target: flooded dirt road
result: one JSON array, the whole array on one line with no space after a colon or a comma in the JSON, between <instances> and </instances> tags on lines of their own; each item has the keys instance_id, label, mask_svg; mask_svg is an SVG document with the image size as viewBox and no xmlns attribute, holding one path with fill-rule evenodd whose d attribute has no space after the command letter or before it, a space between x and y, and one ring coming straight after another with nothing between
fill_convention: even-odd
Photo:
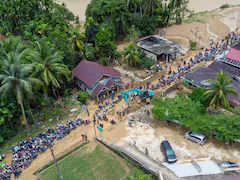
<instances>
[{"instance_id":1,"label":"flooded dirt road","mask_svg":"<svg viewBox=\"0 0 240 180\"><path fill-rule=\"evenodd\" d=\"M182 128L178 125L174 124L167 126L161 121L154 120L149 124L138 122L136 123L133 128L129 127L127 123L125 124L128 132L128 136L122 139L117 143L120 145L125 143L132 144L136 141L136 145L141 151L145 152L145 149L148 148L149 156L157 161L162 162L163 158L162 152L160 150L160 143L164 140L168 140L175 152L178 158L178 163L188 161L193 158L197 160L198 159L212 159L217 162L224 161L232 161L240 164L240 145L235 145L234 147L226 145L225 143L214 139L207 138L206 144L202 146L184 138L184 133L189 129ZM137 111L136 113L141 113L141 111ZM144 113L142 116L146 116ZM136 122L138 120L135 118Z\"/></svg>"}]
</instances>

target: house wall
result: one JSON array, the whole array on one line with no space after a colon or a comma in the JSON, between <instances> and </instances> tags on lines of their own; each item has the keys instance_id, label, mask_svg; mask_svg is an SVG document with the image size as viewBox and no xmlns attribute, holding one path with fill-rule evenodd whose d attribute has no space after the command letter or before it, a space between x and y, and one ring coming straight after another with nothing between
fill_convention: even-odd
<instances>
[{"instance_id":1,"label":"house wall","mask_svg":"<svg viewBox=\"0 0 240 180\"><path fill-rule=\"evenodd\" d=\"M81 89L84 91L86 91L89 95L93 96L93 92L99 83L105 85L106 85L106 84L108 80L112 80L116 82L122 80L119 78L113 77L103 76L90 90L90 87L89 89L87 85L80 80L77 80L77 84L80 88ZM103 91L105 91L103 88L102 92ZM106 90L106 91L110 91L111 90Z\"/></svg>"},{"instance_id":2,"label":"house wall","mask_svg":"<svg viewBox=\"0 0 240 180\"><path fill-rule=\"evenodd\" d=\"M147 51L144 51L144 52L146 55L148 57L155 61L157 61L157 55Z\"/></svg>"},{"instance_id":3,"label":"house wall","mask_svg":"<svg viewBox=\"0 0 240 180\"><path fill-rule=\"evenodd\" d=\"M80 88L81 89L84 91L86 91L89 95L93 95L92 94L91 88L90 90L87 85L81 81L79 80L77 80L77 84Z\"/></svg>"}]
</instances>

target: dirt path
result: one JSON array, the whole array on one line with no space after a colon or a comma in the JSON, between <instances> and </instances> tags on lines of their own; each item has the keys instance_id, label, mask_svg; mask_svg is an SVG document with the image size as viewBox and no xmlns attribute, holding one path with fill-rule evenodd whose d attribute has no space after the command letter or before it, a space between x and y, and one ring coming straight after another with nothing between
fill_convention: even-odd
<instances>
[{"instance_id":1,"label":"dirt path","mask_svg":"<svg viewBox=\"0 0 240 180\"><path fill-rule=\"evenodd\" d=\"M75 130L71 131L72 132L61 140L53 142L55 143L53 148L55 156L58 157L72 150L73 149L83 141L82 138L81 134L87 134L87 135L90 140L94 138L95 135L94 130L93 123L89 124L91 125L77 127ZM107 139L111 139L111 142L114 143L118 142L119 140L120 139L126 136L126 131L124 127L123 120L122 122L115 117L115 111L110 111L109 109L108 113L109 117L113 117L117 121L118 125L111 125L110 123L103 121L104 127L103 137ZM27 169L24 169L21 176L17 179L24 180L33 180L34 178L33 173L45 165L50 161L53 159L51 155L49 148L45 153L41 154L38 155L38 156ZM92 115L96 112L95 111L98 107L94 102L90 101L87 103L89 111L91 115L89 118L86 113L87 112L83 111L78 115L80 116L84 119L90 118L88 119L93 120ZM118 104L118 108L119 108L123 105L124 101L122 101ZM97 130L97 136L99 136L99 132ZM109 114L113 114L111 116Z\"/></svg>"},{"instance_id":2,"label":"dirt path","mask_svg":"<svg viewBox=\"0 0 240 180\"><path fill-rule=\"evenodd\" d=\"M122 120L118 119L116 112L126 106L126 101L122 100L112 109L108 110L107 115L109 119L113 119L117 121L117 125L111 125L110 123L103 121L104 127L104 131L101 136L107 141L114 144L118 142L123 138L128 136L127 134L129 130L126 127L125 123L128 118L127 116L124 116ZM94 138L95 134L94 131L93 122L89 125L85 126L81 126L77 128L64 138L61 140L55 142L53 149L56 157L60 156L71 150L82 142L81 133L86 134L90 140ZM23 170L22 175L17 179L24 180L33 180L34 178L33 173L45 165L52 160L52 157L49 149L44 153L39 155L32 163L28 168ZM86 111L83 111L78 115L84 119L88 119L93 120L92 116L95 112L98 107L99 106L92 101L88 101L87 104L90 114L88 118ZM134 112L141 108L141 105L133 101L131 104L130 112ZM151 82L157 83L159 76L154 77ZM156 91L156 93L164 90L161 88ZM100 135L98 130L96 131L98 138Z\"/></svg>"},{"instance_id":3,"label":"dirt path","mask_svg":"<svg viewBox=\"0 0 240 180\"><path fill-rule=\"evenodd\" d=\"M70 150L81 143L82 139L81 135L82 133L87 134L89 139L91 139L95 136L94 131L93 124L86 126L82 126L73 131L67 136L63 139L59 141L55 141L55 144L53 148L55 155L58 157ZM125 127L125 121L127 117L124 118L123 121L117 120L116 111L124 106L126 102L122 101L114 107L116 108L109 111L108 115L111 120L112 116L117 121L117 125L111 125L110 123L104 122L104 127L103 138L112 143L117 143L121 139L128 136L131 140L131 136L127 135L130 130ZM202 30L203 40L207 42L209 37L207 35L210 31L217 36L227 30L225 29L220 32L216 33L214 29L213 33L210 24L208 30L205 24L199 23L193 23L189 25L182 25L174 26L170 27L167 35L171 37L180 38L184 39L184 41L195 38L191 31L193 29L197 27ZM32 163L27 169L24 169L22 175L17 179L24 180L34 180L33 173L53 159L49 150L44 153L39 155ZM221 149L216 156L223 157L222 159L230 158L231 151L234 154L233 158L240 155L238 152L229 150L229 148L225 151L226 146L223 144L216 145L210 144L208 145L208 151L214 154L217 147ZM92 116L97 108L97 104L94 104L94 102L88 102L88 108L90 112L91 116L87 118L87 113L84 111L80 113L80 116L85 119L88 118L92 121ZM198 147L193 147L187 143L187 144L183 143L173 147L179 148L179 156L184 155L181 157L187 157L189 153L181 147L187 148L190 146L194 149ZM176 134L176 129L171 129L167 128L170 130L164 129L167 135ZM142 105L133 104L133 108L130 112L135 112ZM195 55L196 51L192 51L183 58L189 60L190 56ZM157 83L159 76L152 79L152 82ZM145 134L141 136L150 139L147 134ZM8 163L11 159L11 156L7 156ZM201 67L205 62L197 64ZM163 91L161 87L157 92ZM230 10L221 13L226 13L232 10ZM193 152L199 154L196 150ZM141 127L139 130L144 131ZM97 134L99 137L99 133L97 130ZM160 128L159 131L163 131ZM205 152L207 149L205 148Z\"/></svg>"}]
</instances>

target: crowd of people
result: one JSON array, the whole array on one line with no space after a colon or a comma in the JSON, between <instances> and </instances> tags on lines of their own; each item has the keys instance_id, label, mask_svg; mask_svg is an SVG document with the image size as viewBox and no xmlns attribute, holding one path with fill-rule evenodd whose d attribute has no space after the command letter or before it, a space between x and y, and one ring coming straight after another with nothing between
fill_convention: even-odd
<instances>
[{"instance_id":1,"label":"crowd of people","mask_svg":"<svg viewBox=\"0 0 240 180\"><path fill-rule=\"evenodd\" d=\"M19 142L16 146L12 146L11 150L12 154L12 162L10 165L4 163L0 168L0 180L10 180L11 178L12 173L16 179L18 177L20 176L22 172L22 168L27 168L31 163L38 155L39 154L45 152L48 147L54 145L54 141L55 139L59 140L63 138L73 130L77 128L77 126L86 125L90 124L91 120L84 120L80 117L74 117L76 118L72 121L73 120L68 120L66 124L66 125L61 124L57 124L56 129L48 128L46 132L42 132L37 135L39 136L31 137L28 138L30 139ZM85 138L87 138L87 135L85 135ZM2 157L1 155L1 159L3 159Z\"/></svg>"},{"instance_id":2,"label":"crowd of people","mask_svg":"<svg viewBox=\"0 0 240 180\"><path fill-rule=\"evenodd\" d=\"M216 55L223 53L239 41L239 34L233 31L228 34L219 42L214 43L214 42L213 38L210 42L210 48L206 48L204 51L199 53L194 56L196 57L191 57L189 61L184 60L182 64L178 64L177 66L177 70L176 72L173 70L171 65L167 66L166 64L163 69L168 70L168 74L167 76L163 75L159 78L159 82L156 85L152 84L150 88L148 84L146 89L152 89L152 90L160 88L158 87L163 87L166 85L171 85L172 82L178 82L179 78L185 73L187 73L191 71L192 67L196 64L204 60L207 61L215 58Z\"/></svg>"},{"instance_id":3,"label":"crowd of people","mask_svg":"<svg viewBox=\"0 0 240 180\"><path fill-rule=\"evenodd\" d=\"M60 124L58 123L55 129L48 128L46 132L42 132L37 135L39 136L31 137L28 138L30 139L19 142L16 146L12 146L11 150L12 154L12 163L10 164L3 163L0 167L0 180L10 180L12 173L16 179L20 176L22 172L22 168L27 168L36 157L41 153L45 152L48 147L54 145L54 139L59 140L63 138L73 130L75 130L79 126L91 124L91 120L87 119L85 120L80 117L76 116L73 120L67 120L66 125ZM99 105L98 108L93 116L93 120L94 124L97 123L103 128L102 120L108 121L106 114L107 110L112 107L117 103L123 99L121 95L114 100L114 95L112 102L106 100L104 105ZM83 105L82 109L86 111L89 118L90 114L86 105ZM88 141L87 135L82 133L83 140ZM1 155L0 157L1 162L4 162L5 155ZM111 119L109 122L112 124L116 124L115 120Z\"/></svg>"},{"instance_id":4,"label":"crowd of people","mask_svg":"<svg viewBox=\"0 0 240 180\"><path fill-rule=\"evenodd\" d=\"M82 125L87 125L91 123L90 119L84 120L80 117L75 117L75 119L67 121L66 125L61 124L57 124L56 129L48 128L47 132L39 133L38 136L32 137L28 137L30 139L19 142L16 146L11 147L12 155L12 162L10 165L4 163L0 168L0 180L10 180L12 174L16 177L20 176L22 172L22 168L28 167L35 158L41 153L45 152L48 147L54 145L54 140L57 139L58 140L63 138L73 130ZM212 39L210 43L210 48L206 48L204 52L197 53L192 59L191 57L188 63L185 59L182 64L177 65L178 69L176 72L172 70L171 64L169 67L165 66L164 68L169 70L168 72L168 76L162 75L159 79L159 81L156 86L150 83L151 82L147 83L145 88L153 90L166 85L170 85L172 81L173 82L178 80L182 74L189 72L194 65L204 60L214 59L217 54L222 53L227 50L233 45L239 41L239 36L236 32L231 32L224 38L219 42L214 43ZM99 105L98 108L93 116L94 123L98 123L103 129L103 122L98 122L103 120L108 121L107 112L109 108L113 108L115 104L122 100L123 97L120 94L115 101L114 98L114 91L112 94L112 102L106 99L104 103L103 98L102 99L102 104L104 105ZM86 140L88 139L86 133L81 136ZM115 120L111 119L109 123L116 124ZM87 107L84 108L89 116L90 114ZM1 156L1 162L4 162L4 156ZM147 115L150 116L150 110Z\"/></svg>"}]
</instances>

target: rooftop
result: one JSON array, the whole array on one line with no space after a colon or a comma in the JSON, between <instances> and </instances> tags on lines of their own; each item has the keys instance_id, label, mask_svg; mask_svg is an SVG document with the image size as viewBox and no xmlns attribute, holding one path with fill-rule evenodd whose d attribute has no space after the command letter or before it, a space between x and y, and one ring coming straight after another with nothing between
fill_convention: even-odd
<instances>
[{"instance_id":1,"label":"rooftop","mask_svg":"<svg viewBox=\"0 0 240 180\"><path fill-rule=\"evenodd\" d=\"M166 54L172 54L178 51L178 45L177 45L172 42L158 36L148 36L143 38L142 38L137 41L137 45L143 49L147 51L151 52L157 55Z\"/></svg>"},{"instance_id":2,"label":"rooftop","mask_svg":"<svg viewBox=\"0 0 240 180\"><path fill-rule=\"evenodd\" d=\"M215 74L220 72L222 70L231 77L232 81L232 83L235 87L239 94L238 95L238 96L233 95L229 95L227 96L230 101L232 106L240 106L240 83L233 78L236 74L237 75L240 70L240 69L229 65L224 63L215 61L207 67L202 67L197 69L193 72L187 74L183 76L192 81L196 84L202 87L204 87L203 82L210 79L215 80Z\"/></svg>"},{"instance_id":3,"label":"rooftop","mask_svg":"<svg viewBox=\"0 0 240 180\"><path fill-rule=\"evenodd\" d=\"M116 84L117 85L122 85L125 83L123 81L119 81L115 82L111 80L108 80L107 84L105 85L104 85L100 83L99 83L95 89L94 88L93 95L96 96L103 90L101 89L103 89L106 88L104 89L110 90L112 86L112 85Z\"/></svg>"},{"instance_id":4,"label":"rooftop","mask_svg":"<svg viewBox=\"0 0 240 180\"><path fill-rule=\"evenodd\" d=\"M233 48L232 47L226 57L229 59L234 60L240 62L240 50Z\"/></svg>"},{"instance_id":5,"label":"rooftop","mask_svg":"<svg viewBox=\"0 0 240 180\"><path fill-rule=\"evenodd\" d=\"M98 81L104 76L110 76L120 78L120 73L112 67L108 66L104 66L98 63L90 61L84 60L82 60L72 71L75 77L76 77L83 82L90 88L92 88L96 83Z\"/></svg>"}]
</instances>

